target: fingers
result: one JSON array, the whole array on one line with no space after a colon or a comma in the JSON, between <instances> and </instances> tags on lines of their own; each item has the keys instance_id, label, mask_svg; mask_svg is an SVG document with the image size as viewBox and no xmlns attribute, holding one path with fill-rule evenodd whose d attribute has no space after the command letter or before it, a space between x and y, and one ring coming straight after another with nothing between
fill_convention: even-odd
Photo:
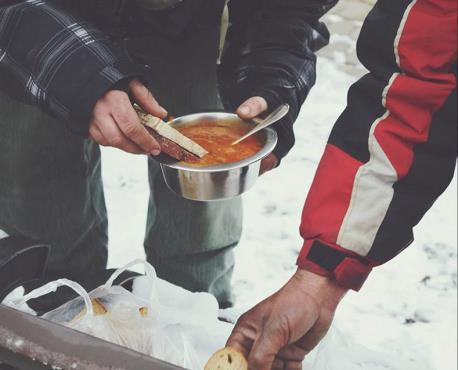
<instances>
[{"instance_id":1,"label":"fingers","mask_svg":"<svg viewBox=\"0 0 458 370\"><path fill-rule=\"evenodd\" d=\"M257 96L258 97L253 97L244 102L238 109L237 113L241 119L251 119L257 117L268 109L268 105L265 99L261 97Z\"/></svg>"},{"instance_id":2,"label":"fingers","mask_svg":"<svg viewBox=\"0 0 458 370\"><path fill-rule=\"evenodd\" d=\"M244 354L245 357L249 359L249 369L252 370L264 369L273 370L301 370L303 360L306 354L305 350L295 345L288 346L280 350L277 355L272 354L270 357L266 357L265 352L262 347L261 340L253 345L253 341L236 328L227 342L227 347L230 347ZM252 354L259 351L259 356L258 358L253 354L249 357L248 353L253 346ZM269 343L267 346L271 348L272 347Z\"/></svg>"},{"instance_id":3,"label":"fingers","mask_svg":"<svg viewBox=\"0 0 458 370\"><path fill-rule=\"evenodd\" d=\"M145 152L139 147L128 139L120 130L117 125L111 117L107 115L107 116L94 120L90 127L90 134L93 139L98 143L103 146L109 146L118 148L129 153L136 154L145 154Z\"/></svg>"},{"instance_id":4,"label":"fingers","mask_svg":"<svg viewBox=\"0 0 458 370\"><path fill-rule=\"evenodd\" d=\"M320 342L326 335L332 323L334 315L333 311L326 310L322 310L320 316L320 320L308 331L304 337L299 340L295 345L302 350L307 354L313 350Z\"/></svg>"},{"instance_id":5,"label":"fingers","mask_svg":"<svg viewBox=\"0 0 458 370\"><path fill-rule=\"evenodd\" d=\"M135 101L148 113L156 117L165 118L168 114L166 110L162 107L159 104L155 99L148 88L143 85L139 80L132 80L129 85L131 94Z\"/></svg>"},{"instance_id":6,"label":"fingers","mask_svg":"<svg viewBox=\"0 0 458 370\"><path fill-rule=\"evenodd\" d=\"M303 366L302 361L299 362L295 361L290 361L285 364L284 370L302 370Z\"/></svg>"},{"instance_id":7,"label":"fingers","mask_svg":"<svg viewBox=\"0 0 458 370\"><path fill-rule=\"evenodd\" d=\"M150 135L144 127L140 124L139 119L132 107L130 105L127 107L119 107L113 110L112 115L114 120L123 134L138 146L146 153L149 153L153 155L158 155L160 152L160 147L156 140Z\"/></svg>"},{"instance_id":8,"label":"fingers","mask_svg":"<svg viewBox=\"0 0 458 370\"><path fill-rule=\"evenodd\" d=\"M227 347L230 347L240 352L247 358L248 358L251 349L256 336L256 327L250 321L250 311L239 319L228 340L226 344Z\"/></svg>"},{"instance_id":9,"label":"fingers","mask_svg":"<svg viewBox=\"0 0 458 370\"><path fill-rule=\"evenodd\" d=\"M160 146L156 141L146 130L140 123L138 116L132 106L126 93L119 91L109 91L102 100L98 102L94 110L94 119L104 126L99 128L104 136L109 142L109 145L122 149L127 146L131 148L133 143L141 149L145 153L156 155L160 154ZM117 130L111 125L107 124L107 114L115 123ZM125 139L126 138L132 143L128 144ZM118 133L121 129L122 136Z\"/></svg>"},{"instance_id":10,"label":"fingers","mask_svg":"<svg viewBox=\"0 0 458 370\"><path fill-rule=\"evenodd\" d=\"M107 140L105 138L98 127L95 123L91 122L90 126L89 127L89 134L90 138L94 140L97 143L103 146L108 146Z\"/></svg>"},{"instance_id":11,"label":"fingers","mask_svg":"<svg viewBox=\"0 0 458 370\"><path fill-rule=\"evenodd\" d=\"M303 365L301 361L285 361L277 359L276 359L273 364L272 366L272 370L302 370Z\"/></svg>"},{"instance_id":12,"label":"fingers","mask_svg":"<svg viewBox=\"0 0 458 370\"><path fill-rule=\"evenodd\" d=\"M302 363L305 357L308 352L302 348L292 344L282 348L280 343L274 339L270 339L276 337L266 332L262 336L253 346L252 351L248 360L249 364L249 369L262 370L298 370L302 369Z\"/></svg>"},{"instance_id":13,"label":"fingers","mask_svg":"<svg viewBox=\"0 0 458 370\"><path fill-rule=\"evenodd\" d=\"M280 315L271 315L263 321L262 326L258 328L257 335L250 352L248 359L249 369L252 370L271 370L277 355L281 349L289 344L290 337L289 332L289 323L287 318Z\"/></svg>"},{"instance_id":14,"label":"fingers","mask_svg":"<svg viewBox=\"0 0 458 370\"><path fill-rule=\"evenodd\" d=\"M140 153L157 155L161 152L161 148L157 141L152 137L142 125L132 105L128 96L125 92L116 90L111 90L104 95L96 104L94 108L90 124L90 136L97 142L102 145L115 147L131 153ZM166 111L161 107L157 103L149 92L147 88L135 79L130 85L134 96L144 108L147 107L148 112L160 116L166 115Z\"/></svg>"},{"instance_id":15,"label":"fingers","mask_svg":"<svg viewBox=\"0 0 458 370\"><path fill-rule=\"evenodd\" d=\"M277 357L277 358L282 360L286 362L301 362L310 351L300 346L296 343L295 343L283 348L278 352Z\"/></svg>"},{"instance_id":16,"label":"fingers","mask_svg":"<svg viewBox=\"0 0 458 370\"><path fill-rule=\"evenodd\" d=\"M269 155L261 161L260 174L261 175L273 169L277 166L278 162L278 159L275 154L271 154Z\"/></svg>"},{"instance_id":17,"label":"fingers","mask_svg":"<svg viewBox=\"0 0 458 370\"><path fill-rule=\"evenodd\" d=\"M275 360L276 354L280 351L281 347L277 342L275 337L268 336L267 333L261 333L258 338L255 342L248 358L248 368L251 370L271 370L273 366Z\"/></svg>"},{"instance_id":18,"label":"fingers","mask_svg":"<svg viewBox=\"0 0 458 370\"><path fill-rule=\"evenodd\" d=\"M110 91L101 99L97 103L94 109L89 129L92 138L101 145L114 147L133 154L156 153L161 150L158 143L151 137L141 125L126 93L119 91ZM141 129L145 133L142 135Z\"/></svg>"},{"instance_id":19,"label":"fingers","mask_svg":"<svg viewBox=\"0 0 458 370\"><path fill-rule=\"evenodd\" d=\"M248 369L253 370L300 370L302 361L305 357L321 340L329 328L331 324L336 305L333 305L329 308L323 304L321 298L323 294L331 294L326 291L317 290L312 285L304 284L303 275L297 273L279 291L259 304L240 318L227 344L248 356ZM342 293L338 292L340 298Z\"/></svg>"}]
</instances>

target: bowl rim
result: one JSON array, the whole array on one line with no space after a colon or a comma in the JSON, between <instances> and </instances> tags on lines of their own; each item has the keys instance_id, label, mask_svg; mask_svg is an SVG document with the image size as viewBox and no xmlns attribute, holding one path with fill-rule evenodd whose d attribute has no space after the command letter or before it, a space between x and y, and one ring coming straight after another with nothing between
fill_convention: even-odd
<instances>
[{"instance_id":1,"label":"bowl rim","mask_svg":"<svg viewBox=\"0 0 458 370\"><path fill-rule=\"evenodd\" d=\"M278 136L276 131L270 127L268 127L260 131L265 133L266 137L266 141L261 150L254 155L240 161L223 164L202 167L198 167L187 165L180 161L177 161L165 155L161 155L153 158L159 161L162 166L175 169L198 173L220 172L243 168L248 166L261 160L274 151L278 141ZM252 124L256 124L254 122L240 119L237 114L222 111L216 112L210 112L196 113L179 117L176 118L169 123L170 125L185 124L181 121L190 121L203 118L203 117L218 118L230 118L235 119Z\"/></svg>"}]
</instances>

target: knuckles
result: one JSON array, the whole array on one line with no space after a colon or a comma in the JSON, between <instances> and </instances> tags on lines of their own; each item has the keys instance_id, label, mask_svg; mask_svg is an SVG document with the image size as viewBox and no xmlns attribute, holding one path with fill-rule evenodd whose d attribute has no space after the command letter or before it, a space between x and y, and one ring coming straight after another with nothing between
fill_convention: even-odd
<instances>
[{"instance_id":1,"label":"knuckles","mask_svg":"<svg viewBox=\"0 0 458 370\"><path fill-rule=\"evenodd\" d=\"M248 312L240 316L237 322L237 327L240 327L247 326L247 324L251 321L250 318L250 313Z\"/></svg>"},{"instance_id":2,"label":"knuckles","mask_svg":"<svg viewBox=\"0 0 458 370\"><path fill-rule=\"evenodd\" d=\"M136 123L126 122L128 123L125 123L123 128L123 132L129 137L133 136L139 133L141 127Z\"/></svg>"},{"instance_id":3,"label":"knuckles","mask_svg":"<svg viewBox=\"0 0 458 370\"><path fill-rule=\"evenodd\" d=\"M107 103L111 102L115 102L124 101L128 96L125 92L118 90L111 90L107 92L102 99Z\"/></svg>"},{"instance_id":4,"label":"knuckles","mask_svg":"<svg viewBox=\"0 0 458 370\"><path fill-rule=\"evenodd\" d=\"M260 353L259 351L255 351L257 352L252 352L250 355L250 364L249 368L254 370L256 369L260 369L264 368L266 357L264 353Z\"/></svg>"},{"instance_id":5,"label":"knuckles","mask_svg":"<svg viewBox=\"0 0 458 370\"><path fill-rule=\"evenodd\" d=\"M113 136L108 139L108 145L114 147L119 147L123 145L124 141L122 137L120 136Z\"/></svg>"},{"instance_id":6,"label":"knuckles","mask_svg":"<svg viewBox=\"0 0 458 370\"><path fill-rule=\"evenodd\" d=\"M102 116L106 114L107 108L106 110L106 105L99 101L95 106L92 113L92 116L96 118Z\"/></svg>"},{"instance_id":7,"label":"knuckles","mask_svg":"<svg viewBox=\"0 0 458 370\"><path fill-rule=\"evenodd\" d=\"M103 97L98 100L93 110L93 116L97 117L99 116L108 114L117 111L126 110L126 103L130 103L128 96L125 92L115 90L111 90L106 93Z\"/></svg>"}]
</instances>

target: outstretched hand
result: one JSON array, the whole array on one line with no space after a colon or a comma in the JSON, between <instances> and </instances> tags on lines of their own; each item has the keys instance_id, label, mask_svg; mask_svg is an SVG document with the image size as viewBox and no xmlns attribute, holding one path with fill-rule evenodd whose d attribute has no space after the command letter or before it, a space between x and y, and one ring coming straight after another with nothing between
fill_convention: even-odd
<instances>
[{"instance_id":1,"label":"outstretched hand","mask_svg":"<svg viewBox=\"0 0 458 370\"><path fill-rule=\"evenodd\" d=\"M328 279L304 270L298 270L288 283L278 292L253 308L239 319L226 345L238 350L244 354L248 360L250 370L300 370L305 357L325 336L332 322L334 314L338 304L347 291Z\"/></svg>"},{"instance_id":2,"label":"outstretched hand","mask_svg":"<svg viewBox=\"0 0 458 370\"><path fill-rule=\"evenodd\" d=\"M268 105L265 99L261 97L257 96L258 97L253 97L244 102L237 110L237 114L238 114L240 118L248 120L257 117L268 110ZM270 171L278 165L278 159L275 154L271 154L262 160L260 174Z\"/></svg>"}]
</instances>

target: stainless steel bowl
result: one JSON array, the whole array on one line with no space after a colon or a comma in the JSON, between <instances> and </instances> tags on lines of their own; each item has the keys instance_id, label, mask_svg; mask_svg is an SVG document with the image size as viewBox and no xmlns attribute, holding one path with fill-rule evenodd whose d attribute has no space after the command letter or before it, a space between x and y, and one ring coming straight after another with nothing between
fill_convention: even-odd
<instances>
[{"instance_id":1,"label":"stainless steel bowl","mask_svg":"<svg viewBox=\"0 0 458 370\"><path fill-rule=\"evenodd\" d=\"M255 184L259 176L261 160L273 151L277 143L277 132L269 127L259 133L264 136L265 143L262 149L255 155L238 162L204 167L193 167L181 162L177 162L165 156L158 157L166 184L175 193L187 199L199 201L215 201L233 198L243 194ZM170 124L175 127L186 125L193 125L206 122L231 125L242 120L236 115L222 112L202 113L185 116L175 119Z\"/></svg>"}]
</instances>

